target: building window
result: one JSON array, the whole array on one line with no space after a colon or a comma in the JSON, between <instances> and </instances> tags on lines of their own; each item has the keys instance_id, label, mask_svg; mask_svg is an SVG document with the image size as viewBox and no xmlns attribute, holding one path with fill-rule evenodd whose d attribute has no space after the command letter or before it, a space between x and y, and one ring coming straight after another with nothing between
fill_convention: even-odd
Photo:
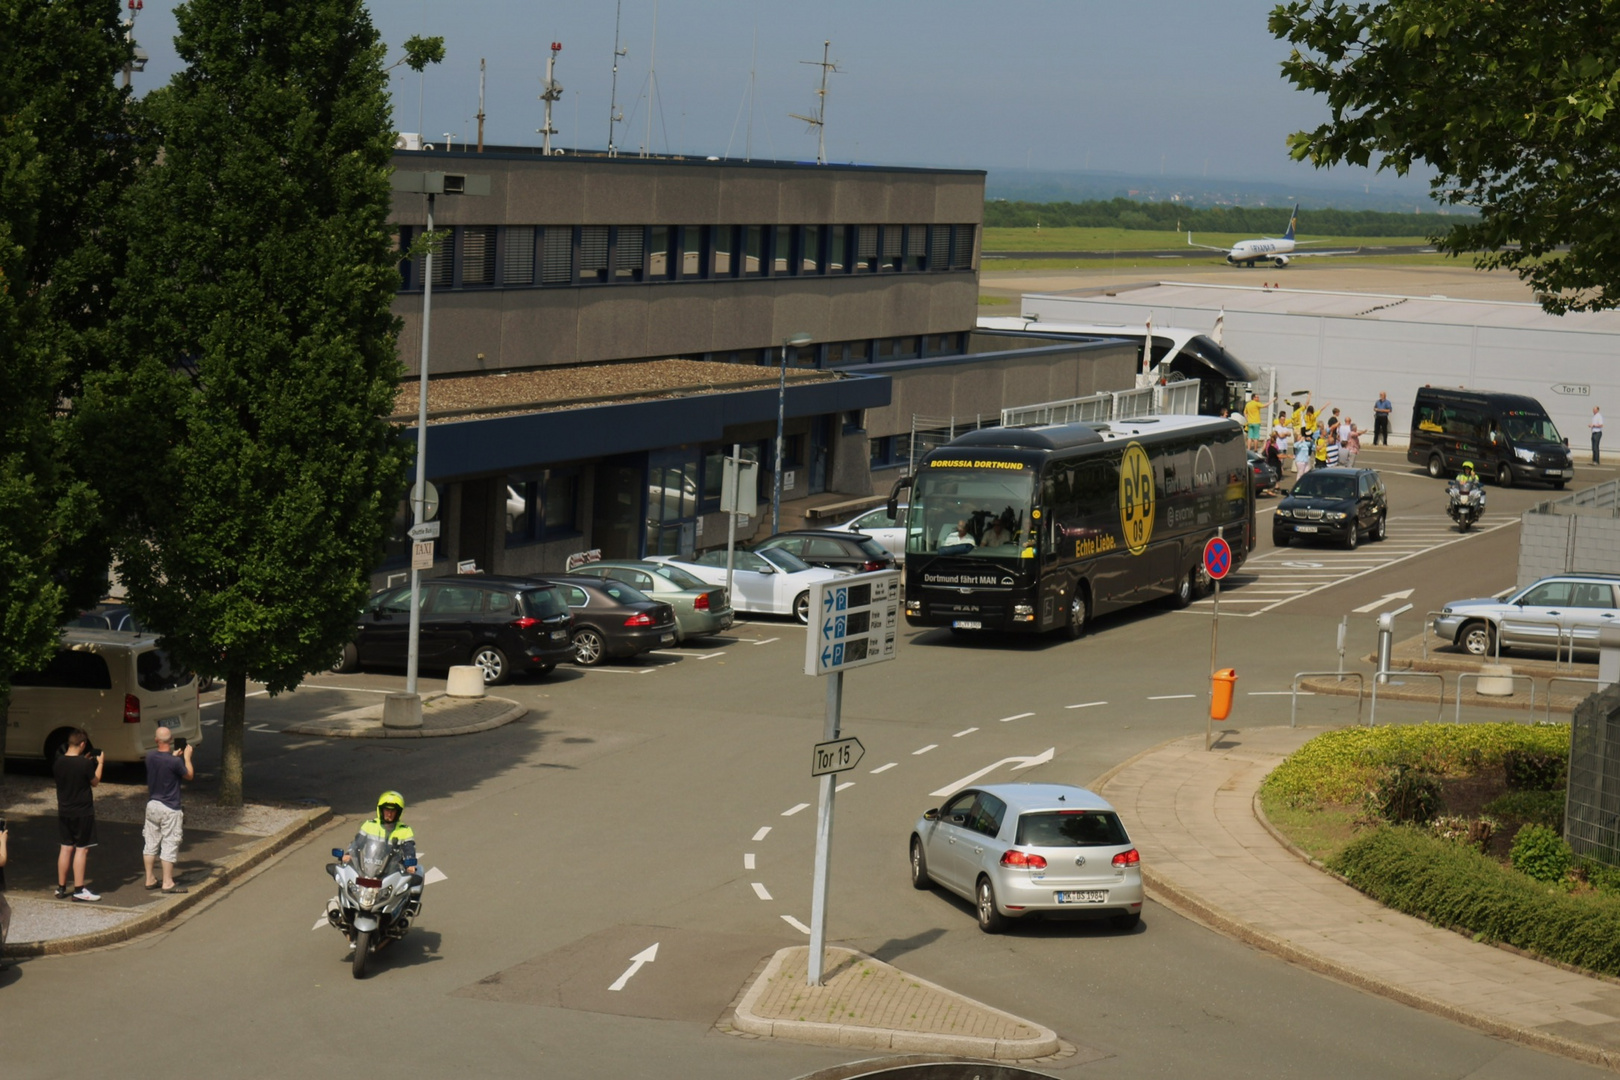
<instances>
[{"instance_id":1,"label":"building window","mask_svg":"<svg viewBox=\"0 0 1620 1080\"><path fill-rule=\"evenodd\" d=\"M432 284L435 289L448 288L454 283L454 229L436 229L432 235Z\"/></svg>"},{"instance_id":2,"label":"building window","mask_svg":"<svg viewBox=\"0 0 1620 1080\"><path fill-rule=\"evenodd\" d=\"M504 488L505 496L506 544L508 548L560 539L577 534L578 468L568 468L507 476Z\"/></svg>"},{"instance_id":3,"label":"building window","mask_svg":"<svg viewBox=\"0 0 1620 1080\"><path fill-rule=\"evenodd\" d=\"M542 282L547 285L569 284L572 280L573 246L573 228L569 226L549 226L544 229L543 240Z\"/></svg>"},{"instance_id":4,"label":"building window","mask_svg":"<svg viewBox=\"0 0 1620 1080\"><path fill-rule=\"evenodd\" d=\"M826 268L828 273L846 273L849 269L848 247L849 243L850 227L834 226L829 229L828 252Z\"/></svg>"},{"instance_id":5,"label":"building window","mask_svg":"<svg viewBox=\"0 0 1620 1080\"><path fill-rule=\"evenodd\" d=\"M792 242L794 227L787 225L777 225L774 230L774 237L772 247L772 275L786 275L792 272Z\"/></svg>"},{"instance_id":6,"label":"building window","mask_svg":"<svg viewBox=\"0 0 1620 1080\"><path fill-rule=\"evenodd\" d=\"M877 358L878 362L914 358L918 356L919 339L915 337L901 337L878 340Z\"/></svg>"},{"instance_id":7,"label":"building window","mask_svg":"<svg viewBox=\"0 0 1620 1080\"><path fill-rule=\"evenodd\" d=\"M761 276L764 271L764 229L761 225L743 226L744 240L744 259L742 269L744 276Z\"/></svg>"},{"instance_id":8,"label":"building window","mask_svg":"<svg viewBox=\"0 0 1620 1080\"><path fill-rule=\"evenodd\" d=\"M708 448L703 452L701 478L702 484L697 507L698 513L719 513L724 481L724 461L731 453L731 444ZM763 443L757 442L740 445L740 455L745 461L758 462L764 458ZM758 495L759 475L767 471L759 468L756 472L756 498Z\"/></svg>"},{"instance_id":9,"label":"building window","mask_svg":"<svg viewBox=\"0 0 1620 1080\"><path fill-rule=\"evenodd\" d=\"M877 225L863 225L857 227L857 247L854 267L857 272L869 272L876 269L878 255L879 229Z\"/></svg>"},{"instance_id":10,"label":"building window","mask_svg":"<svg viewBox=\"0 0 1620 1080\"><path fill-rule=\"evenodd\" d=\"M539 517L540 499L542 480L534 477L520 476L507 476L505 488L505 546L510 548L540 541L542 533Z\"/></svg>"},{"instance_id":11,"label":"building window","mask_svg":"<svg viewBox=\"0 0 1620 1080\"><path fill-rule=\"evenodd\" d=\"M904 227L895 225L882 226L882 249L881 270L886 271L900 271L903 267L903 249Z\"/></svg>"},{"instance_id":12,"label":"building window","mask_svg":"<svg viewBox=\"0 0 1620 1080\"><path fill-rule=\"evenodd\" d=\"M420 287L417 271L412 260L403 257L411 245L416 230L408 226L399 228L396 238L396 248L402 256L399 263L399 268L401 283L400 287L402 291L414 290Z\"/></svg>"},{"instance_id":13,"label":"building window","mask_svg":"<svg viewBox=\"0 0 1620 1080\"><path fill-rule=\"evenodd\" d=\"M578 506L579 473L577 467L572 468L547 470L544 486L543 526L547 537L554 538L578 534L577 516Z\"/></svg>"},{"instance_id":14,"label":"building window","mask_svg":"<svg viewBox=\"0 0 1620 1080\"><path fill-rule=\"evenodd\" d=\"M869 467L873 470L905 466L909 464L909 454L910 438L909 434L900 434L869 439L870 450Z\"/></svg>"},{"instance_id":15,"label":"building window","mask_svg":"<svg viewBox=\"0 0 1620 1080\"><path fill-rule=\"evenodd\" d=\"M606 282L608 274L609 226L580 226L580 258L579 281L583 283Z\"/></svg>"},{"instance_id":16,"label":"building window","mask_svg":"<svg viewBox=\"0 0 1620 1080\"><path fill-rule=\"evenodd\" d=\"M710 228L712 255L712 277L729 277L734 275L736 264L733 257L735 250L735 226L715 226Z\"/></svg>"},{"instance_id":17,"label":"building window","mask_svg":"<svg viewBox=\"0 0 1620 1080\"><path fill-rule=\"evenodd\" d=\"M905 258L905 269L909 271L923 271L926 267L926 257L928 234L927 226L913 225L906 227Z\"/></svg>"},{"instance_id":18,"label":"building window","mask_svg":"<svg viewBox=\"0 0 1620 1080\"><path fill-rule=\"evenodd\" d=\"M951 227L946 225L934 225L929 227L929 247L927 269L932 270L947 270L950 266L950 253Z\"/></svg>"},{"instance_id":19,"label":"building window","mask_svg":"<svg viewBox=\"0 0 1620 1080\"><path fill-rule=\"evenodd\" d=\"M645 229L640 226L620 226L615 230L616 236L615 266L614 277L617 282L633 282L642 280L645 266Z\"/></svg>"},{"instance_id":20,"label":"building window","mask_svg":"<svg viewBox=\"0 0 1620 1080\"><path fill-rule=\"evenodd\" d=\"M650 231L651 239L647 255L647 276L649 280L667 280L673 276L672 248L675 230L672 226L652 226Z\"/></svg>"},{"instance_id":21,"label":"building window","mask_svg":"<svg viewBox=\"0 0 1620 1080\"><path fill-rule=\"evenodd\" d=\"M843 413L842 430L844 434L852 434L862 431L864 427L864 410L852 410Z\"/></svg>"},{"instance_id":22,"label":"building window","mask_svg":"<svg viewBox=\"0 0 1620 1080\"><path fill-rule=\"evenodd\" d=\"M821 242L823 230L821 226L815 225L803 226L801 237L800 262L800 272L804 274L819 274L821 270Z\"/></svg>"},{"instance_id":23,"label":"building window","mask_svg":"<svg viewBox=\"0 0 1620 1080\"><path fill-rule=\"evenodd\" d=\"M505 231L502 276L502 283L507 286L532 285L534 281L536 230L534 226L507 226Z\"/></svg>"},{"instance_id":24,"label":"building window","mask_svg":"<svg viewBox=\"0 0 1620 1080\"><path fill-rule=\"evenodd\" d=\"M472 287L494 286L495 281L496 251L496 229L492 226L467 226L462 228L462 266L461 285Z\"/></svg>"},{"instance_id":25,"label":"building window","mask_svg":"<svg viewBox=\"0 0 1620 1080\"><path fill-rule=\"evenodd\" d=\"M704 260L705 226L685 226L681 228L682 240L682 262L680 272L682 278L703 278L704 274Z\"/></svg>"},{"instance_id":26,"label":"building window","mask_svg":"<svg viewBox=\"0 0 1620 1080\"><path fill-rule=\"evenodd\" d=\"M952 236L951 269L972 269L975 234L975 225L959 225L954 227Z\"/></svg>"}]
</instances>

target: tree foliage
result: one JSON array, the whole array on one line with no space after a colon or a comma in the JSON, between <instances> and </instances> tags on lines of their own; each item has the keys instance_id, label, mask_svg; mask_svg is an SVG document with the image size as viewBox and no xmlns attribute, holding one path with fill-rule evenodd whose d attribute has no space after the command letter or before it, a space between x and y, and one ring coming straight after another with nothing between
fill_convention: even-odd
<instances>
[{"instance_id":1,"label":"tree foliage","mask_svg":"<svg viewBox=\"0 0 1620 1080\"><path fill-rule=\"evenodd\" d=\"M327 666L350 634L403 485L405 453L387 417L399 371L390 306L398 287L397 254L389 225L392 130L382 47L361 0L313 0L291 5L252 0L191 0L176 10L183 70L147 100L149 165L131 195L129 268L117 295L128 359L90 382L78 419L99 477L135 472L141 483L117 490L115 545L133 605L180 661L226 681L221 802L240 803L245 684L250 677L278 694Z\"/></svg>"},{"instance_id":2,"label":"tree foliage","mask_svg":"<svg viewBox=\"0 0 1620 1080\"><path fill-rule=\"evenodd\" d=\"M1224 207L1196 208L1174 202L1151 202L1117 198L1110 200L1044 203L998 200L985 203L984 227L1078 227L1162 231L1171 230L1278 236L1286 229L1292 207ZM1407 214L1314 208L1301 211L1301 230L1315 235L1379 237L1425 235L1443 228L1456 219L1435 214Z\"/></svg>"},{"instance_id":3,"label":"tree foliage","mask_svg":"<svg viewBox=\"0 0 1620 1080\"><path fill-rule=\"evenodd\" d=\"M1620 0L1596 0L1575 4L1536 0L1395 0L1376 4L1338 0L1297 0L1277 6L1270 15L1270 31L1295 46L1282 71L1295 86L1324 96L1332 116L1328 123L1288 137L1292 156L1322 166L1343 162L1405 173L1421 161L1436 170L1432 190L1442 203L1474 207L1481 217L1476 222L1456 222L1435 241L1449 253L1475 252L1479 268L1510 267L1538 291L1548 312L1606 309L1620 304L1620 115Z\"/></svg>"},{"instance_id":4,"label":"tree foliage","mask_svg":"<svg viewBox=\"0 0 1620 1080\"><path fill-rule=\"evenodd\" d=\"M64 461L62 407L104 346L113 248L101 237L129 160L122 132L124 96L113 81L128 55L116 0L0 0L0 707L15 671L42 663L54 648L67 607L88 601L105 582L106 555L95 539L95 498ZM0 709L0 756L4 753L5 723Z\"/></svg>"}]
</instances>

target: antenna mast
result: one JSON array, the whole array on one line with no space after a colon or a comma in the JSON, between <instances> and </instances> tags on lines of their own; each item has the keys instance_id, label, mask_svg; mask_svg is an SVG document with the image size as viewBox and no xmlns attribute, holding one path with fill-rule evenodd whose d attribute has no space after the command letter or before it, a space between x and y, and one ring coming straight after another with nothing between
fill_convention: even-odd
<instances>
[{"instance_id":1,"label":"antenna mast","mask_svg":"<svg viewBox=\"0 0 1620 1080\"><path fill-rule=\"evenodd\" d=\"M480 58L480 69L479 106L477 116L477 152L482 153L484 149L484 126L485 114L484 110L485 90L485 58Z\"/></svg>"},{"instance_id":2,"label":"antenna mast","mask_svg":"<svg viewBox=\"0 0 1620 1080\"><path fill-rule=\"evenodd\" d=\"M563 45L553 41L547 63L546 75L543 81L543 91L539 98L545 102L544 113L544 127L538 131L543 135L542 156L552 155L551 136L557 133L552 123L552 108L554 103L560 99L563 93L563 86L554 79L554 65Z\"/></svg>"},{"instance_id":3,"label":"antenna mast","mask_svg":"<svg viewBox=\"0 0 1620 1080\"><path fill-rule=\"evenodd\" d=\"M814 117L797 114L789 114L792 118L800 119L818 130L818 147L817 164L826 164L824 131L825 127L825 110L827 94L827 74L839 72L838 66L829 60L830 41L825 41L823 60L819 62L813 61L801 61L800 63L822 67L822 72L818 94L818 107Z\"/></svg>"},{"instance_id":4,"label":"antenna mast","mask_svg":"<svg viewBox=\"0 0 1620 1080\"><path fill-rule=\"evenodd\" d=\"M609 157L617 157L618 153L615 137L616 125L625 119L616 104L616 85L620 58L628 55L628 49L620 47L620 27L623 0L618 0L616 8L615 35L610 96L610 118L608 147L607 152Z\"/></svg>"},{"instance_id":5,"label":"antenna mast","mask_svg":"<svg viewBox=\"0 0 1620 1080\"><path fill-rule=\"evenodd\" d=\"M658 0L654 0L653 7L652 35L649 54L648 101L645 141L641 153L642 158L651 155L651 123L654 99L657 92L655 68L657 22L658 12Z\"/></svg>"}]
</instances>

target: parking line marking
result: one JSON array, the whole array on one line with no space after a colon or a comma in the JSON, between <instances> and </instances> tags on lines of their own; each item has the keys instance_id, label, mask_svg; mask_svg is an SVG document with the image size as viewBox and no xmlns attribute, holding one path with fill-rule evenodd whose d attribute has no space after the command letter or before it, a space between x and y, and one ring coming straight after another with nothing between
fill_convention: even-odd
<instances>
[{"instance_id":1,"label":"parking line marking","mask_svg":"<svg viewBox=\"0 0 1620 1080\"><path fill-rule=\"evenodd\" d=\"M913 752L913 756L918 756L926 753L936 748L938 744L929 744Z\"/></svg>"},{"instance_id":2,"label":"parking line marking","mask_svg":"<svg viewBox=\"0 0 1620 1080\"><path fill-rule=\"evenodd\" d=\"M835 792L839 792L856 785L854 781L847 781L837 785L834 790Z\"/></svg>"},{"instance_id":3,"label":"parking line marking","mask_svg":"<svg viewBox=\"0 0 1620 1080\"><path fill-rule=\"evenodd\" d=\"M1293 691L1252 691L1247 693L1250 696L1292 696ZM1299 696L1314 696L1307 692L1301 691Z\"/></svg>"},{"instance_id":4,"label":"parking line marking","mask_svg":"<svg viewBox=\"0 0 1620 1080\"><path fill-rule=\"evenodd\" d=\"M976 727L970 727L953 735L953 738L959 738L975 732L980 729Z\"/></svg>"},{"instance_id":5,"label":"parking line marking","mask_svg":"<svg viewBox=\"0 0 1620 1080\"><path fill-rule=\"evenodd\" d=\"M769 826L764 826L757 831L752 838L753 841L758 842L764 840L773 828Z\"/></svg>"},{"instance_id":6,"label":"parking line marking","mask_svg":"<svg viewBox=\"0 0 1620 1080\"><path fill-rule=\"evenodd\" d=\"M1004 723L1034 716L1034 712L1026 712L1002 718L998 721Z\"/></svg>"},{"instance_id":7,"label":"parking line marking","mask_svg":"<svg viewBox=\"0 0 1620 1080\"><path fill-rule=\"evenodd\" d=\"M757 646L771 643L780 640L779 636L755 641L750 644Z\"/></svg>"},{"instance_id":8,"label":"parking line marking","mask_svg":"<svg viewBox=\"0 0 1620 1080\"><path fill-rule=\"evenodd\" d=\"M215 701L202 704L199 708L205 708L224 704L224 698ZM262 690L260 691L252 692L245 695L246 698L250 698L267 695L268 691ZM371 691L369 692L391 693L394 691ZM334 689L350 689L345 687L334 687Z\"/></svg>"},{"instance_id":9,"label":"parking line marking","mask_svg":"<svg viewBox=\"0 0 1620 1080\"><path fill-rule=\"evenodd\" d=\"M263 723L258 723L247 728L247 730L262 733L275 733L276 730Z\"/></svg>"},{"instance_id":10,"label":"parking line marking","mask_svg":"<svg viewBox=\"0 0 1620 1080\"><path fill-rule=\"evenodd\" d=\"M725 651L722 650L717 652L708 654L695 654L690 658L700 660L705 660L714 658L725 655Z\"/></svg>"},{"instance_id":11,"label":"parking line marking","mask_svg":"<svg viewBox=\"0 0 1620 1080\"><path fill-rule=\"evenodd\" d=\"M1083 703L1073 704L1064 707L1070 710L1087 708L1097 706L1103 706L1109 703L1106 701L1095 701Z\"/></svg>"},{"instance_id":12,"label":"parking line marking","mask_svg":"<svg viewBox=\"0 0 1620 1080\"><path fill-rule=\"evenodd\" d=\"M759 899L767 901L772 899L771 895L763 884L759 882L752 882L752 887Z\"/></svg>"},{"instance_id":13,"label":"parking line marking","mask_svg":"<svg viewBox=\"0 0 1620 1080\"><path fill-rule=\"evenodd\" d=\"M808 808L810 804L806 803L800 803L781 813L781 816L792 816L803 810Z\"/></svg>"},{"instance_id":14,"label":"parking line marking","mask_svg":"<svg viewBox=\"0 0 1620 1080\"><path fill-rule=\"evenodd\" d=\"M811 934L811 929L793 916L784 914L780 917L791 926L805 934Z\"/></svg>"},{"instance_id":15,"label":"parking line marking","mask_svg":"<svg viewBox=\"0 0 1620 1080\"><path fill-rule=\"evenodd\" d=\"M207 719L200 722L202 726L216 726L221 722L217 719ZM206 705L202 707L207 707Z\"/></svg>"},{"instance_id":16,"label":"parking line marking","mask_svg":"<svg viewBox=\"0 0 1620 1080\"><path fill-rule=\"evenodd\" d=\"M1152 701L1172 700L1191 699L1195 697L1195 694L1179 694L1175 695L1150 696L1146 699Z\"/></svg>"},{"instance_id":17,"label":"parking line marking","mask_svg":"<svg viewBox=\"0 0 1620 1080\"><path fill-rule=\"evenodd\" d=\"M744 853L744 866L745 870L752 870L756 869L756 861L754 853Z\"/></svg>"},{"instance_id":18,"label":"parking line marking","mask_svg":"<svg viewBox=\"0 0 1620 1080\"><path fill-rule=\"evenodd\" d=\"M895 762L891 762L870 770L871 774L879 774L895 767L899 763Z\"/></svg>"}]
</instances>

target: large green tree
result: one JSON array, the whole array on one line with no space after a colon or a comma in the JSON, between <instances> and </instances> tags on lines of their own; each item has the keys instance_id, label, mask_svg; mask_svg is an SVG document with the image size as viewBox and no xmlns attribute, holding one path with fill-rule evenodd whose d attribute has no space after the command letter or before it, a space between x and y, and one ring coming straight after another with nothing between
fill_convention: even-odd
<instances>
[{"instance_id":1,"label":"large green tree","mask_svg":"<svg viewBox=\"0 0 1620 1080\"><path fill-rule=\"evenodd\" d=\"M1328 123L1288 137L1292 155L1321 166L1344 162L1406 172L1421 161L1434 169L1433 192L1441 202L1475 208L1480 220L1456 225L1436 241L1446 252L1475 254L1480 268L1510 267L1537 290L1547 311L1596 310L1620 304L1620 0L1514 0L1391 0L1385 3L1299 0L1272 9L1270 31L1295 46L1282 71L1296 86L1324 96L1332 116Z\"/></svg>"},{"instance_id":2,"label":"large green tree","mask_svg":"<svg viewBox=\"0 0 1620 1080\"><path fill-rule=\"evenodd\" d=\"M248 678L279 694L329 664L352 629L404 484L405 450L387 418L400 372L390 305L398 288L397 255L389 224L392 130L381 43L361 0L191 0L176 9L178 53L187 67L148 99L150 165L133 191L129 213L130 257L116 300L129 356L116 370L89 380L79 420L98 477L129 476L131 484L115 494L115 549L133 604L178 659L226 682L220 803L239 805L243 794L242 743Z\"/></svg>"},{"instance_id":3,"label":"large green tree","mask_svg":"<svg viewBox=\"0 0 1620 1080\"><path fill-rule=\"evenodd\" d=\"M42 663L55 648L66 607L90 600L105 583L106 556L95 525L96 499L65 462L62 417L86 369L93 366L105 345L109 286L115 262L104 232L129 163L128 142L123 136L125 95L113 81L129 55L117 0L0 0L0 759L5 751L5 706L15 671Z\"/></svg>"}]
</instances>

